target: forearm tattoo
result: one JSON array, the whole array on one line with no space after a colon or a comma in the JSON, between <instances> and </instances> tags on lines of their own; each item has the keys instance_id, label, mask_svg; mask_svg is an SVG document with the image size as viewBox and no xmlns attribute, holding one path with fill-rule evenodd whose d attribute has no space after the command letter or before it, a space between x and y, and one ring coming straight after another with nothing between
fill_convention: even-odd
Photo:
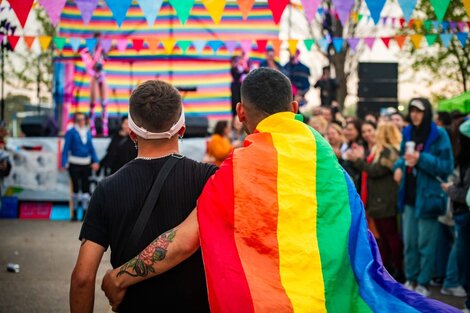
<instances>
[{"instance_id":1,"label":"forearm tattoo","mask_svg":"<svg viewBox=\"0 0 470 313\"><path fill-rule=\"evenodd\" d=\"M143 276L142 277L147 276L150 272L155 273L153 266L156 262L164 260L166 256L168 247L171 242L172 242L176 235L176 229L171 229L158 237L138 255L134 258L123 265L120 269L117 275L127 274L133 277Z\"/></svg>"}]
</instances>

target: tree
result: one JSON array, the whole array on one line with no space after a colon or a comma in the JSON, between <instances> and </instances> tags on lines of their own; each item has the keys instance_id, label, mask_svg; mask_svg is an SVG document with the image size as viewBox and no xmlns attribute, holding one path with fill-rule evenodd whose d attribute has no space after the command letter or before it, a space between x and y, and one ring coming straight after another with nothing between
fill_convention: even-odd
<instances>
[{"instance_id":1,"label":"tree","mask_svg":"<svg viewBox=\"0 0 470 313\"><path fill-rule=\"evenodd\" d=\"M53 70L53 59L52 48L50 47L48 51L39 53L39 55L31 51L17 52L18 51L7 53L7 67L6 71L9 73L6 78L6 82L9 86L25 89L41 88L38 90L52 90ZM38 26L38 30L39 34L53 37L55 34L55 30L44 10L38 6L34 11Z\"/></svg>"},{"instance_id":2,"label":"tree","mask_svg":"<svg viewBox=\"0 0 470 313\"><path fill-rule=\"evenodd\" d=\"M301 21L292 21L292 17L289 18L289 27L296 27L298 32L303 30L305 38L314 38L316 47L328 61L330 66L334 68L335 75L339 85L337 91L337 100L341 110L343 109L345 100L348 94L348 81L353 73L357 72L358 59L361 51L352 51L345 39L342 51L337 52L331 42L326 51L322 50L317 39L326 37L331 38L355 38L358 21L354 19L350 18L344 27L339 19L329 13L333 7L332 0L323 0L323 6L326 12L320 17L317 15L309 24L305 16L306 28ZM362 4L363 0L356 0L353 8L353 12L358 12Z\"/></svg>"},{"instance_id":3,"label":"tree","mask_svg":"<svg viewBox=\"0 0 470 313\"><path fill-rule=\"evenodd\" d=\"M453 90L441 90L438 96L442 98L442 92L459 93L470 90L470 43L463 47L456 37L453 35L449 47L445 47L439 38L432 47L421 49L417 49L412 45L408 45L402 52L404 58L412 60L412 69L416 71L425 70L432 74L426 79L429 85L434 84L438 81L449 79L458 83L457 88ZM460 1L451 1L444 18L445 21L453 21L458 22L468 18L462 3ZM429 21L433 20L437 20L434 10L429 1L420 1L420 3L416 8L414 14L421 20ZM432 29L432 24L429 22L425 22L422 27L417 27L416 22L414 28L410 29L405 29L401 32L408 35L414 34L423 35L435 35L439 33L439 30ZM452 87L457 86L452 83ZM451 30L445 31L450 32Z\"/></svg>"}]
</instances>

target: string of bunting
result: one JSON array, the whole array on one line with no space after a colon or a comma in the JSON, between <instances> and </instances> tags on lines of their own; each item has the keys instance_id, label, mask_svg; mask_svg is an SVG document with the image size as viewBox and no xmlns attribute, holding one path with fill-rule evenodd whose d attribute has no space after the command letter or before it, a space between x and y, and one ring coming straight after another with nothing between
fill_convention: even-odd
<instances>
[{"instance_id":1,"label":"string of bunting","mask_svg":"<svg viewBox=\"0 0 470 313\"><path fill-rule=\"evenodd\" d=\"M381 41L389 49L393 40L401 50L407 41L411 42L416 49L420 48L424 40L429 48L439 40L446 49L454 37L465 48L470 34L466 32L401 35L378 37L365 37L343 38L339 37L315 39L303 39L274 40L260 39L255 41L249 40L238 41L204 40L176 40L172 38L160 40L153 38L123 38L117 39L105 38L101 39L102 48L107 54L113 50L123 52L131 48L138 52L145 49L154 52L159 52L163 54L172 54L177 47L180 53L187 54L191 47L193 52L201 53L207 46L215 54L224 47L231 55L238 49L248 54L253 50L263 53L268 49L273 49L278 56L280 47L283 43L287 46L290 53L294 54L298 46L302 41L307 51L311 51L316 44L322 51L326 51L332 46L337 53L341 52L347 43L354 53L361 43L372 50L377 41ZM89 50L93 50L97 43L96 39L74 37L70 38L43 36L7 36L8 41L13 50L17 47L18 42L22 39L29 50L33 49L34 41L38 41L42 51L48 50L51 43L59 53L65 48L71 49L75 54L85 47ZM0 42L4 36L0 35Z\"/></svg>"},{"instance_id":2,"label":"string of bunting","mask_svg":"<svg viewBox=\"0 0 470 313\"><path fill-rule=\"evenodd\" d=\"M128 10L133 0L105 0L106 4L111 11L114 19L118 26L121 27L126 18ZM24 28L35 0L7 0L15 13L22 28ZM37 0L38 4L42 6L47 13L53 25L56 26L67 0ZM160 11L163 0L137 0L149 26L153 25ZM351 13L355 0L332 0L335 9L332 11L344 25L353 14L360 19L362 15L355 13ZM191 13L196 0L168 0L175 11L180 22L184 25ZM201 0L215 24L219 24L224 14L227 0ZM93 13L99 4L99 0L73 0L81 13L83 22L86 26L93 17ZM322 0L301 0L301 5L295 5L303 10L308 20L312 21L316 13L321 13L323 9L320 5ZM381 13L387 0L365 0L370 16L376 25L382 20ZM284 11L289 4L290 0L268 0L268 5L273 17L274 22L278 24ZM397 0L403 12L403 18L398 20L402 23L409 22L418 0ZM436 15L438 22L442 22L451 0L422 0L430 2ZM255 0L236 0L244 19L247 19L254 4ZM470 0L461 0L466 12L470 17Z\"/></svg>"}]
</instances>

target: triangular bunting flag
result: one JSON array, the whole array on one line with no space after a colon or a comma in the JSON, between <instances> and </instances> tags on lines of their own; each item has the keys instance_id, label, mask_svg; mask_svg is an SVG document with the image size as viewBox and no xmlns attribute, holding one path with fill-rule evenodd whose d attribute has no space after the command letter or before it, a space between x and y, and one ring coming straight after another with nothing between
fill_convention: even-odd
<instances>
[{"instance_id":1,"label":"triangular bunting flag","mask_svg":"<svg viewBox=\"0 0 470 313\"><path fill-rule=\"evenodd\" d=\"M272 13L275 24L279 24L282 14L288 4L289 4L290 0L268 0L268 5Z\"/></svg>"},{"instance_id":2,"label":"triangular bunting flag","mask_svg":"<svg viewBox=\"0 0 470 313\"><path fill-rule=\"evenodd\" d=\"M462 0L462 2L466 11L468 16L470 17L470 0Z\"/></svg>"},{"instance_id":3,"label":"triangular bunting flag","mask_svg":"<svg viewBox=\"0 0 470 313\"><path fill-rule=\"evenodd\" d=\"M100 0L75 0L75 3L80 12L85 25L88 25L92 17L93 13L96 8L99 1Z\"/></svg>"},{"instance_id":4,"label":"triangular bunting flag","mask_svg":"<svg viewBox=\"0 0 470 313\"><path fill-rule=\"evenodd\" d=\"M104 38L100 40L100 44L103 50L103 52L107 54L110 50L112 46L112 39L106 38Z\"/></svg>"},{"instance_id":5,"label":"triangular bunting flag","mask_svg":"<svg viewBox=\"0 0 470 313\"><path fill-rule=\"evenodd\" d=\"M169 38L161 40L161 42L165 51L165 54L170 55L172 54L174 47L176 43L176 39L172 38Z\"/></svg>"},{"instance_id":6,"label":"triangular bunting flag","mask_svg":"<svg viewBox=\"0 0 470 313\"><path fill-rule=\"evenodd\" d=\"M177 15L180 21L183 25L185 24L189 16L195 0L169 0L170 3L176 12Z\"/></svg>"},{"instance_id":7,"label":"triangular bunting flag","mask_svg":"<svg viewBox=\"0 0 470 313\"><path fill-rule=\"evenodd\" d=\"M183 54L186 54L187 52L187 51L191 45L191 41L187 40L181 40L183 41L178 41L177 43L179 48L182 50Z\"/></svg>"},{"instance_id":8,"label":"triangular bunting flag","mask_svg":"<svg viewBox=\"0 0 470 313\"><path fill-rule=\"evenodd\" d=\"M465 31L466 23L464 22L458 22L458 26L461 32L462 30L462 32Z\"/></svg>"},{"instance_id":9,"label":"triangular bunting flag","mask_svg":"<svg viewBox=\"0 0 470 313\"><path fill-rule=\"evenodd\" d=\"M442 43L445 48L449 48L448 47L452 39L452 34L444 33L446 34L440 34L440 38Z\"/></svg>"},{"instance_id":10,"label":"triangular bunting flag","mask_svg":"<svg viewBox=\"0 0 470 313\"><path fill-rule=\"evenodd\" d=\"M3 33L2 35L0 32L0 44L2 44L5 37Z\"/></svg>"},{"instance_id":11,"label":"triangular bunting flag","mask_svg":"<svg viewBox=\"0 0 470 313\"><path fill-rule=\"evenodd\" d=\"M50 36L40 36L38 37L40 45L42 51L46 51L49 47L50 43L52 39Z\"/></svg>"},{"instance_id":12,"label":"triangular bunting flag","mask_svg":"<svg viewBox=\"0 0 470 313\"><path fill-rule=\"evenodd\" d=\"M370 14L375 24L378 24L380 17L381 12L385 4L386 0L365 0L370 12Z\"/></svg>"},{"instance_id":13,"label":"triangular bunting flag","mask_svg":"<svg viewBox=\"0 0 470 313\"><path fill-rule=\"evenodd\" d=\"M381 39L384 44L387 48L389 48L389 44L391 39L391 37L381 37Z\"/></svg>"},{"instance_id":14,"label":"triangular bunting flag","mask_svg":"<svg viewBox=\"0 0 470 313\"><path fill-rule=\"evenodd\" d=\"M242 14L244 20L246 20L248 17L249 13L251 10L255 1L256 0L237 0L238 5Z\"/></svg>"},{"instance_id":15,"label":"triangular bunting flag","mask_svg":"<svg viewBox=\"0 0 470 313\"><path fill-rule=\"evenodd\" d=\"M438 20L441 21L442 21L444 17L450 2L450 0L430 0L431 4L433 7Z\"/></svg>"},{"instance_id":16,"label":"triangular bunting flag","mask_svg":"<svg viewBox=\"0 0 470 313\"><path fill-rule=\"evenodd\" d=\"M279 57L281 47L282 43L282 41L278 39L271 39L271 43L276 57Z\"/></svg>"},{"instance_id":17,"label":"triangular bunting flag","mask_svg":"<svg viewBox=\"0 0 470 313\"><path fill-rule=\"evenodd\" d=\"M203 5L205 6L208 12L215 24L219 24L223 14L226 2L226 0L202 0Z\"/></svg>"},{"instance_id":18,"label":"triangular bunting flag","mask_svg":"<svg viewBox=\"0 0 470 313\"><path fill-rule=\"evenodd\" d=\"M443 21L441 22L442 30L443 31L447 31L449 27L449 22L447 21Z\"/></svg>"},{"instance_id":19,"label":"triangular bunting flag","mask_svg":"<svg viewBox=\"0 0 470 313\"><path fill-rule=\"evenodd\" d=\"M350 14L354 5L355 1L356 0L331 0L334 5L336 9L337 14L342 25L345 26L350 16ZM359 22L361 18L361 15L359 15Z\"/></svg>"},{"instance_id":20,"label":"triangular bunting flag","mask_svg":"<svg viewBox=\"0 0 470 313\"><path fill-rule=\"evenodd\" d=\"M10 5L13 10L15 13L19 21L22 28L24 28L25 25L33 4L33 0L9 0Z\"/></svg>"},{"instance_id":21,"label":"triangular bunting flag","mask_svg":"<svg viewBox=\"0 0 470 313\"><path fill-rule=\"evenodd\" d=\"M194 42L193 40L193 45L195 48L198 54L202 54L203 51L206 45L206 41L202 40L195 40Z\"/></svg>"},{"instance_id":22,"label":"triangular bunting flag","mask_svg":"<svg viewBox=\"0 0 470 313\"><path fill-rule=\"evenodd\" d=\"M10 45L13 51L14 49L15 51L15 49L20 38L19 36L9 35L8 34L7 38Z\"/></svg>"},{"instance_id":23,"label":"triangular bunting flag","mask_svg":"<svg viewBox=\"0 0 470 313\"><path fill-rule=\"evenodd\" d=\"M78 50L80 46L81 42L81 38L80 38L73 37L69 39L69 41L73 51L76 53Z\"/></svg>"},{"instance_id":24,"label":"triangular bunting flag","mask_svg":"<svg viewBox=\"0 0 470 313\"><path fill-rule=\"evenodd\" d=\"M402 29L404 26L405 22L406 22L404 18L400 18L399 20L400 26Z\"/></svg>"},{"instance_id":25,"label":"triangular bunting flag","mask_svg":"<svg viewBox=\"0 0 470 313\"><path fill-rule=\"evenodd\" d=\"M242 40L241 43L241 47L243 52L247 55L249 55L251 51L252 45L252 40Z\"/></svg>"},{"instance_id":26,"label":"triangular bunting flag","mask_svg":"<svg viewBox=\"0 0 470 313\"><path fill-rule=\"evenodd\" d=\"M155 52L159 49L158 48L160 41L158 38L153 37L149 37L146 41L148 45L148 49L153 52Z\"/></svg>"},{"instance_id":27,"label":"triangular bunting flag","mask_svg":"<svg viewBox=\"0 0 470 313\"><path fill-rule=\"evenodd\" d=\"M230 55L231 55L235 52L234 51L239 44L237 41L226 41L225 44L226 48Z\"/></svg>"},{"instance_id":28,"label":"triangular bunting flag","mask_svg":"<svg viewBox=\"0 0 470 313\"><path fill-rule=\"evenodd\" d=\"M373 48L373 46L375 42L376 38L374 37L367 37L363 39L365 43L369 48L371 51Z\"/></svg>"},{"instance_id":29,"label":"triangular bunting flag","mask_svg":"<svg viewBox=\"0 0 470 313\"><path fill-rule=\"evenodd\" d=\"M255 41L257 42L257 51L261 52L265 52L266 51L267 41L268 40L259 40Z\"/></svg>"},{"instance_id":30,"label":"triangular bunting flag","mask_svg":"<svg viewBox=\"0 0 470 313\"><path fill-rule=\"evenodd\" d=\"M219 49L224 46L224 43L222 41L218 40L210 40L212 41L208 41L207 44L213 51L214 54L216 54Z\"/></svg>"},{"instance_id":31,"label":"triangular bunting flag","mask_svg":"<svg viewBox=\"0 0 470 313\"><path fill-rule=\"evenodd\" d=\"M395 28L396 20L395 16L394 18L393 16L391 19L391 24L393 28Z\"/></svg>"},{"instance_id":32,"label":"triangular bunting flag","mask_svg":"<svg viewBox=\"0 0 470 313\"><path fill-rule=\"evenodd\" d=\"M319 5L321 2L321 0L301 0L302 5L304 10L305 15L308 22L311 23L318 9Z\"/></svg>"},{"instance_id":33,"label":"triangular bunting flag","mask_svg":"<svg viewBox=\"0 0 470 313\"><path fill-rule=\"evenodd\" d=\"M398 35L400 36L395 36L394 38L396 42L400 49L402 49L407 38L407 36L405 35Z\"/></svg>"},{"instance_id":34,"label":"triangular bunting flag","mask_svg":"<svg viewBox=\"0 0 470 313\"><path fill-rule=\"evenodd\" d=\"M62 37L55 37L54 36L53 41L55 48L61 51L65 45L66 41L66 38Z\"/></svg>"},{"instance_id":35,"label":"triangular bunting flag","mask_svg":"<svg viewBox=\"0 0 470 313\"><path fill-rule=\"evenodd\" d=\"M117 47L120 52L124 52L127 48L128 44L128 39L124 39L125 38L121 39L118 39L117 43Z\"/></svg>"},{"instance_id":36,"label":"triangular bunting flag","mask_svg":"<svg viewBox=\"0 0 470 313\"><path fill-rule=\"evenodd\" d=\"M433 45L436 41L437 37L437 34L427 34L429 35L425 35L425 38L427 43L429 47Z\"/></svg>"},{"instance_id":37,"label":"triangular bunting flag","mask_svg":"<svg viewBox=\"0 0 470 313\"><path fill-rule=\"evenodd\" d=\"M355 52L356 52L357 46L360 40L359 38L349 38L348 40L348 44L352 51Z\"/></svg>"},{"instance_id":38,"label":"triangular bunting flag","mask_svg":"<svg viewBox=\"0 0 470 313\"><path fill-rule=\"evenodd\" d=\"M415 21L414 19L414 26L419 29L420 28L424 27L423 26L423 20L416 19Z\"/></svg>"},{"instance_id":39,"label":"triangular bunting flag","mask_svg":"<svg viewBox=\"0 0 470 313\"><path fill-rule=\"evenodd\" d=\"M106 3L113 15L113 17L119 27L121 27L126 17L127 12L132 2L132 0L105 0Z\"/></svg>"},{"instance_id":40,"label":"triangular bunting flag","mask_svg":"<svg viewBox=\"0 0 470 313\"><path fill-rule=\"evenodd\" d=\"M439 30L439 28L440 22L438 21L432 21L433 27L435 30Z\"/></svg>"},{"instance_id":41,"label":"triangular bunting flag","mask_svg":"<svg viewBox=\"0 0 470 313\"><path fill-rule=\"evenodd\" d=\"M450 24L449 22L451 32L455 32L456 30L457 24L458 23L454 21L450 21Z\"/></svg>"},{"instance_id":42,"label":"triangular bunting flag","mask_svg":"<svg viewBox=\"0 0 470 313\"><path fill-rule=\"evenodd\" d=\"M426 32L430 32L432 28L432 21L428 20L425 20L424 23L424 28Z\"/></svg>"},{"instance_id":43,"label":"triangular bunting flag","mask_svg":"<svg viewBox=\"0 0 470 313\"><path fill-rule=\"evenodd\" d=\"M34 36L24 36L23 39L24 40L27 47L31 50L32 48L32 46L36 37ZM3 41L1 40L0 40L1 43Z\"/></svg>"},{"instance_id":44,"label":"triangular bunting flag","mask_svg":"<svg viewBox=\"0 0 470 313\"><path fill-rule=\"evenodd\" d=\"M398 2L403 12L404 17L406 21L409 21L416 6L417 2L417 0L398 0Z\"/></svg>"},{"instance_id":45,"label":"triangular bunting flag","mask_svg":"<svg viewBox=\"0 0 470 313\"><path fill-rule=\"evenodd\" d=\"M65 5L66 1L67 0L39 0L40 5L44 8L50 19L52 24L56 26L59 21L61 13Z\"/></svg>"},{"instance_id":46,"label":"triangular bunting flag","mask_svg":"<svg viewBox=\"0 0 470 313\"><path fill-rule=\"evenodd\" d=\"M144 42L144 40L140 38L133 38L132 41L133 48L138 52L140 52L140 50L142 50Z\"/></svg>"},{"instance_id":47,"label":"triangular bunting flag","mask_svg":"<svg viewBox=\"0 0 470 313\"><path fill-rule=\"evenodd\" d=\"M332 42L335 49L336 53L340 53L342 51L343 47L344 39L340 37L335 37L337 38L333 38Z\"/></svg>"},{"instance_id":48,"label":"triangular bunting flag","mask_svg":"<svg viewBox=\"0 0 470 313\"><path fill-rule=\"evenodd\" d=\"M87 47L87 48L90 53L94 51L95 49L96 43L97 45L97 40L94 38L87 38L86 40L85 38L85 43Z\"/></svg>"},{"instance_id":49,"label":"triangular bunting flag","mask_svg":"<svg viewBox=\"0 0 470 313\"><path fill-rule=\"evenodd\" d=\"M413 44L416 49L419 49L420 46L423 38L423 35L419 34L415 34L410 36L410 40L411 40Z\"/></svg>"},{"instance_id":50,"label":"triangular bunting flag","mask_svg":"<svg viewBox=\"0 0 470 313\"><path fill-rule=\"evenodd\" d=\"M297 48L298 40L294 39L289 39L288 42L288 47L290 55L295 55Z\"/></svg>"},{"instance_id":51,"label":"triangular bunting flag","mask_svg":"<svg viewBox=\"0 0 470 313\"><path fill-rule=\"evenodd\" d=\"M312 46L314 43L315 42L314 39L305 39L304 42L305 48L306 46L307 51L311 51Z\"/></svg>"},{"instance_id":52,"label":"triangular bunting flag","mask_svg":"<svg viewBox=\"0 0 470 313\"><path fill-rule=\"evenodd\" d=\"M328 50L328 49L330 42L327 38L323 38L318 41L320 48L323 52L327 52Z\"/></svg>"},{"instance_id":53,"label":"triangular bunting flag","mask_svg":"<svg viewBox=\"0 0 470 313\"><path fill-rule=\"evenodd\" d=\"M150 28L154 25L157 16L161 8L163 1L164 0L138 0L138 3L141 9Z\"/></svg>"},{"instance_id":54,"label":"triangular bunting flag","mask_svg":"<svg viewBox=\"0 0 470 313\"><path fill-rule=\"evenodd\" d=\"M362 14L358 14L358 22L360 22L363 18L364 15Z\"/></svg>"},{"instance_id":55,"label":"triangular bunting flag","mask_svg":"<svg viewBox=\"0 0 470 313\"><path fill-rule=\"evenodd\" d=\"M456 34L456 35L462 46L463 47L465 48L468 37L468 33L466 32L460 32Z\"/></svg>"}]
</instances>

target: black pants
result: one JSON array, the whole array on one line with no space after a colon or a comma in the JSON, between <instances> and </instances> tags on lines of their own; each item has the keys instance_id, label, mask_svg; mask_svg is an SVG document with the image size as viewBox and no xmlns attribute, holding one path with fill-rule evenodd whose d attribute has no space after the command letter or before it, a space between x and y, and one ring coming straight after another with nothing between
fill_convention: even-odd
<instances>
[{"instance_id":1,"label":"black pants","mask_svg":"<svg viewBox=\"0 0 470 313\"><path fill-rule=\"evenodd\" d=\"M91 175L91 169L90 165L80 165L70 164L69 167L69 173L72 180L73 192L73 193L77 193L81 190L82 193L90 193L90 185L89 178Z\"/></svg>"}]
</instances>

